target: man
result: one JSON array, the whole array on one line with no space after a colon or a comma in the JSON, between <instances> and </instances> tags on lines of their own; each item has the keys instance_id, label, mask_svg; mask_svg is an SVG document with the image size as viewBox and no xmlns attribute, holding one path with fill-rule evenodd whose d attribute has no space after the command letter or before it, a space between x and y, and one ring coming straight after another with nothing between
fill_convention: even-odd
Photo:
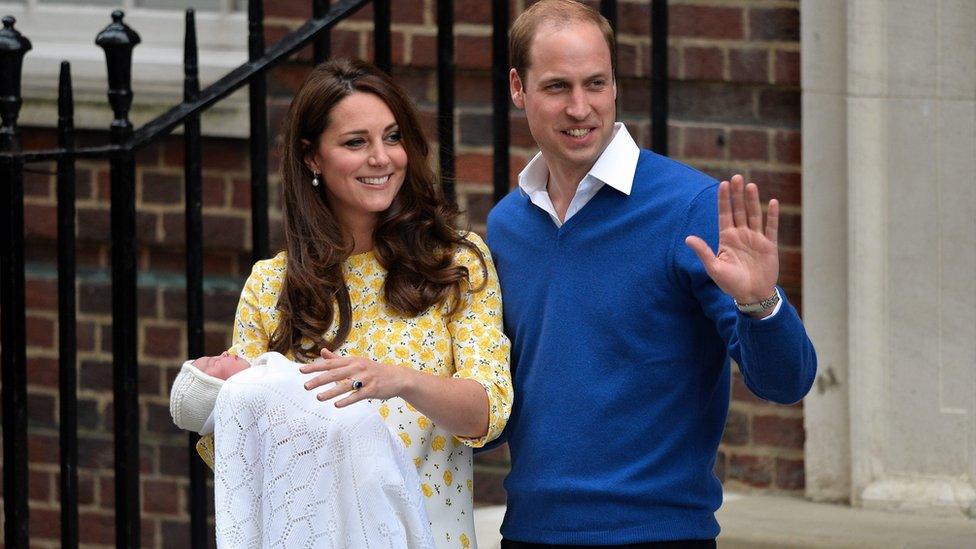
<instances>
[{"instance_id":1,"label":"man","mask_svg":"<svg viewBox=\"0 0 976 549\"><path fill-rule=\"evenodd\" d=\"M496 206L488 219L488 243L493 252L503 292L505 329L512 342L515 402L506 432L513 465L505 483L509 506L502 526L503 548L576 545L714 547L719 528L713 514L722 502L721 485L712 472L728 409L731 355L739 365L747 385L760 397L783 403L799 401L810 388L816 371L816 356L796 313L776 286L778 202L770 201L765 229L756 187L737 176L721 184L688 167L637 147L624 126L615 122L614 43L609 25L597 12L573 0L543 0L523 12L512 26L510 88L515 105L524 110L531 132L541 151L519 175L519 187Z\"/></svg>"}]
</instances>

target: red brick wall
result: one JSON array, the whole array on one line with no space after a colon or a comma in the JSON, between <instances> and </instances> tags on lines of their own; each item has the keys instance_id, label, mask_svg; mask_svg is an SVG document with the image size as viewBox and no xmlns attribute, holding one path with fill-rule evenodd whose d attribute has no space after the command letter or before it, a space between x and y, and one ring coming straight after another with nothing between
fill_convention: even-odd
<instances>
[{"instance_id":1,"label":"red brick wall","mask_svg":"<svg viewBox=\"0 0 976 549\"><path fill-rule=\"evenodd\" d=\"M670 14L670 154L720 178L740 171L761 185L763 195L781 199L781 281L794 303L800 304L800 166L799 17L797 0L672 0ZM143 539L147 546L185 546L188 538L186 436L171 425L167 405L168 387L186 354L184 287L182 140L175 136L140 153L138 158L139 334ZM78 165L78 320L81 536L84 543L111 544L114 538L111 427L111 334L108 237L108 175L106 163L83 162ZM27 307L31 538L38 547L58 545L57 337L55 192L51 165L33 165L27 181L26 218L28 274ZM204 147L205 302L207 354L226 349L239 289L250 267L249 175L247 145L243 140L210 138ZM484 0L456 0L457 68L457 197L471 227L481 232L491 203L490 3ZM731 410L716 469L728 488L798 493L804 485L802 408L768 405L752 396L735 375ZM429 137L436 138L435 0L393 1L394 74L419 105ZM649 20L647 0L620 0L619 118L628 124L642 145L649 144ZM290 97L311 65L307 49L269 76L271 129L276 132ZM333 32L334 55L371 56L371 10L366 8ZM505 500L501 484L508 456L502 448L477 459L476 500L486 503ZM309 13L308 3L293 0L267 3L269 43L300 24ZM535 151L522 114L512 109L511 180ZM25 148L53 146L51 130L24 130ZM278 186L272 175L272 247L279 246ZM105 142L105 134L83 134L83 142ZM516 15L527 2L511 0L511 12Z\"/></svg>"}]
</instances>

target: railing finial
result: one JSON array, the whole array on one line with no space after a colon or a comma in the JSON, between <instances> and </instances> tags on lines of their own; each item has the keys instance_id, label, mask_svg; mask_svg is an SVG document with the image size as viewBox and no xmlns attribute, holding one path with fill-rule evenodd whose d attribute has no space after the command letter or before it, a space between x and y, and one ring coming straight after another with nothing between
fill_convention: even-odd
<instances>
[{"instance_id":1,"label":"railing finial","mask_svg":"<svg viewBox=\"0 0 976 549\"><path fill-rule=\"evenodd\" d=\"M184 64L184 101L188 102L194 100L199 92L198 67L198 55L197 36L195 22L195 12L193 8L187 8L185 14Z\"/></svg>"},{"instance_id":2,"label":"railing finial","mask_svg":"<svg viewBox=\"0 0 976 549\"><path fill-rule=\"evenodd\" d=\"M18 148L16 124L22 102L21 91L21 77L23 56L32 48L30 41L14 28L15 18L9 15L2 18L3 27L0 31L0 117L3 121L0 125L0 150L9 151Z\"/></svg>"},{"instance_id":3,"label":"railing finial","mask_svg":"<svg viewBox=\"0 0 976 549\"><path fill-rule=\"evenodd\" d=\"M105 51L107 64L109 87L108 96L115 117L111 125L116 144L121 141L116 134L130 132L132 127L128 119L128 114L132 101L131 76L132 52L135 46L141 42L139 35L123 22L124 12L116 9L112 14L113 22L98 34L95 43Z\"/></svg>"}]
</instances>

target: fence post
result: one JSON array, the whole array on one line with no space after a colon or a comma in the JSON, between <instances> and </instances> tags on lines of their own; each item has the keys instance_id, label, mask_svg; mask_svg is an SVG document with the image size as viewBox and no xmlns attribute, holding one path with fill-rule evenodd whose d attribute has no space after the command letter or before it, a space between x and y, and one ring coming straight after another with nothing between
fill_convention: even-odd
<instances>
[{"instance_id":1,"label":"fence post","mask_svg":"<svg viewBox=\"0 0 976 549\"><path fill-rule=\"evenodd\" d=\"M75 251L75 203L76 197L75 160L67 156L60 156L57 163L58 326L59 330L59 397L60 439L61 539L63 548L73 548L78 546L78 499L77 384L77 356L75 282L76 274ZM58 144L60 149L69 150L74 149L73 99L70 64L62 60L59 78L58 111Z\"/></svg>"},{"instance_id":2,"label":"fence post","mask_svg":"<svg viewBox=\"0 0 976 549\"><path fill-rule=\"evenodd\" d=\"M203 302L202 282L203 278L202 180L202 151L200 115L192 115L184 122L184 146L186 277L187 347L190 358L204 355ZM209 535L207 521L209 513L206 483L208 475L206 465L196 454L195 447L200 436L191 432L188 437L190 487L189 492L190 533L191 547L201 549L207 547ZM185 17L184 68L184 103L195 101L199 95L198 56L194 9L187 9Z\"/></svg>"},{"instance_id":3,"label":"fence post","mask_svg":"<svg viewBox=\"0 0 976 549\"><path fill-rule=\"evenodd\" d=\"M445 197L452 202L456 202L455 181L455 157L454 138L455 78L454 63L455 59L454 36L454 0L437 0L437 49L438 125L439 158L441 182Z\"/></svg>"},{"instance_id":4,"label":"fence post","mask_svg":"<svg viewBox=\"0 0 976 549\"><path fill-rule=\"evenodd\" d=\"M115 441L115 471L116 547L138 547L140 542L139 455L139 421L137 379L137 329L136 248L135 168L133 152L127 149L133 130L128 114L132 101L131 78L132 51L140 41L139 35L123 22L123 11L117 10L112 13L113 22L96 37L96 44L104 49L107 63L109 88L108 95L114 114L110 129L111 143L121 148L110 164L112 295L113 399Z\"/></svg>"},{"instance_id":5,"label":"fence post","mask_svg":"<svg viewBox=\"0 0 976 549\"><path fill-rule=\"evenodd\" d=\"M651 11L651 24L652 40L651 55L652 59L651 68L651 148L656 152L666 156L668 152L668 70L668 9L667 0L652 0Z\"/></svg>"},{"instance_id":6,"label":"fence post","mask_svg":"<svg viewBox=\"0 0 976 549\"><path fill-rule=\"evenodd\" d=\"M600 12L609 23L613 31L614 37L616 39L618 32L618 8L616 0L601 0L600 5Z\"/></svg>"},{"instance_id":7,"label":"fence post","mask_svg":"<svg viewBox=\"0 0 976 549\"><path fill-rule=\"evenodd\" d=\"M266 77L263 72L252 77L249 87L250 138L249 140L251 171L252 235L252 262L265 259L269 256L268 177L268 145L267 92ZM248 37L249 61L253 62L265 54L265 46L263 24L263 0L249 0L248 9L249 36Z\"/></svg>"},{"instance_id":8,"label":"fence post","mask_svg":"<svg viewBox=\"0 0 976 549\"><path fill-rule=\"evenodd\" d=\"M508 0L492 0L492 45L493 59L492 63L493 135L494 146L493 155L493 202L498 203L509 191L509 156L510 130L509 111L511 98L509 88L508 32L509 6Z\"/></svg>"},{"instance_id":9,"label":"fence post","mask_svg":"<svg viewBox=\"0 0 976 549\"><path fill-rule=\"evenodd\" d=\"M313 49L313 59L315 64L319 64L327 59L331 56L331 30L322 33L314 42ZM313 0L313 19L320 19L326 16L329 10L331 4L330 0Z\"/></svg>"},{"instance_id":10,"label":"fence post","mask_svg":"<svg viewBox=\"0 0 976 549\"><path fill-rule=\"evenodd\" d=\"M0 209L4 220L0 226L0 284L0 367L2 371L2 405L5 537L5 546L13 548L28 548L28 469L27 458L25 291L24 252L24 193L22 161L13 156L0 165ZM8 16L2 19L3 28L0 32L0 114L2 121L0 128L0 152L19 151L16 124L22 102L20 86L23 56L31 49L30 41L13 28L15 18Z\"/></svg>"},{"instance_id":11,"label":"fence post","mask_svg":"<svg viewBox=\"0 0 976 549\"><path fill-rule=\"evenodd\" d=\"M387 74L391 74L392 66L391 18L391 4L390 0L373 0L374 61L375 65Z\"/></svg>"}]
</instances>

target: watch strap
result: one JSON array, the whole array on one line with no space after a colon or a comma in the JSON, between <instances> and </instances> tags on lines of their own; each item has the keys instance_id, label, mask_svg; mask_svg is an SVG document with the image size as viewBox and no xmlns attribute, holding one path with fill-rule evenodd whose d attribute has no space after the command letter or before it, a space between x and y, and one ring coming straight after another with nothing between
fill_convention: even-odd
<instances>
[{"instance_id":1,"label":"watch strap","mask_svg":"<svg viewBox=\"0 0 976 549\"><path fill-rule=\"evenodd\" d=\"M752 314L761 313L773 308L779 303L780 299L779 291L774 289L774 293L769 297L758 302L745 304L741 304L733 299L736 306L739 311L745 314Z\"/></svg>"}]
</instances>

